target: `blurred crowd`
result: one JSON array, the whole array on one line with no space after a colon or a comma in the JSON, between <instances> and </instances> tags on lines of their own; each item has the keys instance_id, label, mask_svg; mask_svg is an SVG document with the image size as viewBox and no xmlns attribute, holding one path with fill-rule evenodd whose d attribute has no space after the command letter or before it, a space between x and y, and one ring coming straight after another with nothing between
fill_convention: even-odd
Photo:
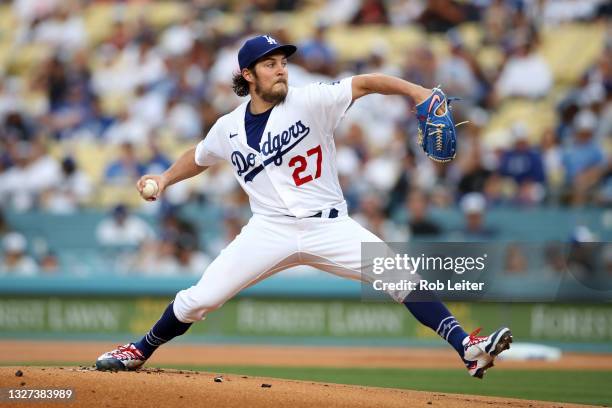
<instances>
[{"instance_id":1,"label":"blurred crowd","mask_svg":"<svg viewBox=\"0 0 612 408\"><path fill-rule=\"evenodd\" d=\"M469 120L469 125L459 128L459 149L456 161L443 166L426 159L416 144L416 125L411 102L401 97L372 95L355 103L336 133L338 171L351 214L384 240L402 241L414 236L447 233L427 217L431 208L459 208L465 215L465 227L456 237L493 238L496 232L486 225L485 210L497 207L595 206L606 207L612 205L612 162L610 158L612 127L612 47L609 2L597 0L332 0L325 2L290 0L255 0L244 2L200 0L181 5L189 9L181 19L165 26L154 26L144 14L133 21L124 18L124 5L132 2L35 0L0 1L9 6L18 21L18 29L9 36L0 30L0 39L16 49L38 43L50 51L44 62L26 70L0 64L0 207L7 211L42 211L67 214L98 205L97 188L110 185L131 188L142 174L163 172L176 155L163 147L164 134L179 146L197 143L217 119L243 101L231 92L232 72L237 71L237 51L245 38L258 33L258 12L296 12L317 6L317 23L308 37L296 39L290 27L281 24L270 33L280 41L297 43L299 51L289 64L289 85L298 86L368 72L382 72L430 87L441 84L446 93L463 99L453 105L456 121ZM144 223L131 223L139 239L129 243L154 256L122 259L127 268L153 269L152 264L170 272L205 262L233 237L246 218L248 203L227 166L208 170L197 183L178 185L169 190L167 198L155 208L164 220L185 204L203 202L226 209L222 237L204 252L196 231L185 231L185 225L152 229ZM609 42L575 84L558 84L540 48L542 30L571 22L605 25ZM399 62L382 36L366 57L347 60L330 39L330 31L339 26L362 26L374 24L402 27L417 27L428 35L441 35L448 44L449 53L437 54L427 41L406 51ZM493 114L508 100L548 100L554 90L559 97L555 101L556 123L534 138L525 122L517 122L506 129L510 142L502 146L490 146L482 134ZM498 67L482 66L457 29L463 22L479 23L484 44L502 50L503 60ZM104 38L94 42L84 20L88 9L99 4L113 4L112 26ZM124 205L109 210L109 220L123 219L118 230L110 221L95 232L101 244L127 239L125 220L134 217ZM100 151L114 145L118 152L107 160L100 180L85 170L87 162L96 158L95 150L85 155L77 153L81 144L99 146ZM234 13L241 21L234 31L220 30L214 22L222 13ZM23 237L4 233L4 248L23 248ZM19 269L30 271L34 261L25 259Z\"/></svg>"}]
</instances>

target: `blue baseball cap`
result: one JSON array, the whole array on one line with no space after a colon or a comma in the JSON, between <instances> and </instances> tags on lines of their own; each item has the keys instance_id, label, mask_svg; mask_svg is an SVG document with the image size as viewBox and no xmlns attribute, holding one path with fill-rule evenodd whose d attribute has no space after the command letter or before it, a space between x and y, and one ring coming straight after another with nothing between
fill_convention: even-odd
<instances>
[{"instance_id":1,"label":"blue baseball cap","mask_svg":"<svg viewBox=\"0 0 612 408\"><path fill-rule=\"evenodd\" d=\"M296 46L288 44L279 44L273 37L266 35L262 35L260 36L254 37L246 41L239 51L238 55L238 59L240 70L247 68L257 61L259 59L275 51L279 50L283 52L287 57L296 52L297 48Z\"/></svg>"}]
</instances>

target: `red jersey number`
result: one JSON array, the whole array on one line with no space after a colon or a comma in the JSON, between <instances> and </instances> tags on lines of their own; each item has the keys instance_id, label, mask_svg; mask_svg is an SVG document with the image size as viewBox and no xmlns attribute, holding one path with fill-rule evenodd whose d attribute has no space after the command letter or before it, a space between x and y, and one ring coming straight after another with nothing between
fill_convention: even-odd
<instances>
[{"instance_id":1,"label":"red jersey number","mask_svg":"<svg viewBox=\"0 0 612 408\"><path fill-rule=\"evenodd\" d=\"M300 175L307 169L308 163L306 157L299 155L295 156L291 158L288 164L291 167L295 167L295 168L292 174L296 186L300 186L313 180L321 176L322 154L321 146L319 145L307 151L307 155L308 157L312 156L316 154L316 170L314 176L310 174L304 176Z\"/></svg>"}]
</instances>

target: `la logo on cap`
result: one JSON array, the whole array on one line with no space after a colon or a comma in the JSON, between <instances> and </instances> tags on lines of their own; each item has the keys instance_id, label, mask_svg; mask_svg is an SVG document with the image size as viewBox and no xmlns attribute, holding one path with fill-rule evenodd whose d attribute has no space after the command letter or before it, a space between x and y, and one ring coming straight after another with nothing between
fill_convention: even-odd
<instances>
[{"instance_id":1,"label":"la logo on cap","mask_svg":"<svg viewBox=\"0 0 612 408\"><path fill-rule=\"evenodd\" d=\"M277 44L277 41L273 38L269 36L266 35L262 36L266 39L268 43L272 45Z\"/></svg>"}]
</instances>

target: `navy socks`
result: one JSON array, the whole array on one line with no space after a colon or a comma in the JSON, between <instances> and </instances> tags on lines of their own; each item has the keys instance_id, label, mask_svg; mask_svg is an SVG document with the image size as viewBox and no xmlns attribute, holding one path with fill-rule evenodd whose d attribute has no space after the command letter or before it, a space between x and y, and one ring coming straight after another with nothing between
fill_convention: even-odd
<instances>
[{"instance_id":1,"label":"navy socks","mask_svg":"<svg viewBox=\"0 0 612 408\"><path fill-rule=\"evenodd\" d=\"M153 327L140 341L133 343L143 354L145 358L149 358L158 347L174 338L183 334L188 330L192 323L183 323L177 319L173 311L173 302L171 302L166 309L158 321Z\"/></svg>"},{"instance_id":2,"label":"navy socks","mask_svg":"<svg viewBox=\"0 0 612 408\"><path fill-rule=\"evenodd\" d=\"M468 336L443 303L438 298L434 292L423 290L414 290L404 299L404 304L420 323L432 329L441 337L445 340L463 357L464 353L462 342L464 338Z\"/></svg>"}]
</instances>

